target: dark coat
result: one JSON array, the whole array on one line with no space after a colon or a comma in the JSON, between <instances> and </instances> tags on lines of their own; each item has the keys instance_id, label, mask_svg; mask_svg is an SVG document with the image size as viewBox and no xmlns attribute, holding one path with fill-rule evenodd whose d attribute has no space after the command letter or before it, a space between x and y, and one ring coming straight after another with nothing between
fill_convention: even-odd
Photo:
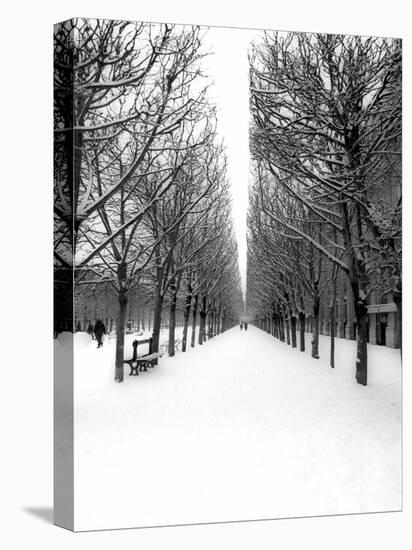
<instances>
[{"instance_id":1,"label":"dark coat","mask_svg":"<svg viewBox=\"0 0 412 550\"><path fill-rule=\"evenodd\" d=\"M100 336L106 333L106 329L104 323L99 319L98 319L95 324L94 327L94 334Z\"/></svg>"}]
</instances>

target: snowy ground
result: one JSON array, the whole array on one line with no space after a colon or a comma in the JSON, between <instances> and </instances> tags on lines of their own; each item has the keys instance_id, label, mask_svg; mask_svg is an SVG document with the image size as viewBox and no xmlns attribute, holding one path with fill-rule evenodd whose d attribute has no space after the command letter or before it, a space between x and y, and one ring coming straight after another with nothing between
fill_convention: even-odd
<instances>
[{"instance_id":1,"label":"snowy ground","mask_svg":"<svg viewBox=\"0 0 412 550\"><path fill-rule=\"evenodd\" d=\"M246 334L237 327L184 354L180 352L173 358L163 357L158 366L136 377L129 377L126 369L124 384L114 383L114 340L98 351L85 334L76 334L75 395L75 526L77 530L331 514L398 510L401 506L401 374L399 350L369 345L369 386L357 385L354 376L355 342L340 339L336 341L336 369L328 367L329 338L320 336L320 360L311 359L309 351L302 353L251 326ZM131 349L131 336L125 349Z\"/></svg>"}]
</instances>

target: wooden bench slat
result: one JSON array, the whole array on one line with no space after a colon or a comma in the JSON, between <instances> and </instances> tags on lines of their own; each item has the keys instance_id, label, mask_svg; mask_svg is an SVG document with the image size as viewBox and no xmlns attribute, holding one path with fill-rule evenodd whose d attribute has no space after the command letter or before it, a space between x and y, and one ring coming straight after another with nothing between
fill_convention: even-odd
<instances>
[{"instance_id":1,"label":"wooden bench slat","mask_svg":"<svg viewBox=\"0 0 412 550\"><path fill-rule=\"evenodd\" d=\"M148 360L148 361L163 357L162 356L162 354L158 352L156 352L149 355L143 356L142 355L142 359Z\"/></svg>"}]
</instances>

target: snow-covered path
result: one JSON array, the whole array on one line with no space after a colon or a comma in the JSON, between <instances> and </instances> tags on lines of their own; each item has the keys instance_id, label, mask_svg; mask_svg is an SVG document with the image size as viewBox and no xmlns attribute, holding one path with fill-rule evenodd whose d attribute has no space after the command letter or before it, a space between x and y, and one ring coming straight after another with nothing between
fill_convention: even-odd
<instances>
[{"instance_id":1,"label":"snow-covered path","mask_svg":"<svg viewBox=\"0 0 412 550\"><path fill-rule=\"evenodd\" d=\"M79 348L76 354L75 382L75 530L345 513L395 510L401 507L401 374L399 350L369 345L369 386L359 386L354 379L354 342L337 340L336 369L328 368L328 338L321 337L320 360L311 359L308 351L303 354L250 325L247 333L235 328L184 354L180 352L173 358L163 357L158 366L137 377L126 376L123 385L113 382L113 345L96 351L94 342Z\"/></svg>"}]
</instances>

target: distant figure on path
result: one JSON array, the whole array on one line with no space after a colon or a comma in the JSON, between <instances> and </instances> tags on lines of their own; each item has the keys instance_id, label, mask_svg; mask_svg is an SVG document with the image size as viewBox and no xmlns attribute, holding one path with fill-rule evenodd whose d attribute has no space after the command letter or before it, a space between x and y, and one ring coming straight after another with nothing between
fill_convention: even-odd
<instances>
[{"instance_id":1,"label":"distant figure on path","mask_svg":"<svg viewBox=\"0 0 412 550\"><path fill-rule=\"evenodd\" d=\"M98 319L95 324L94 327L94 333L98 344L96 348L100 348L102 345L103 347L102 336L106 333L106 329L104 324L101 319Z\"/></svg>"},{"instance_id":2,"label":"distant figure on path","mask_svg":"<svg viewBox=\"0 0 412 550\"><path fill-rule=\"evenodd\" d=\"M243 324L241 322L240 324L240 330L244 329L243 328Z\"/></svg>"},{"instance_id":3,"label":"distant figure on path","mask_svg":"<svg viewBox=\"0 0 412 550\"><path fill-rule=\"evenodd\" d=\"M247 331L248 325L246 321L244 324L245 331Z\"/></svg>"},{"instance_id":4,"label":"distant figure on path","mask_svg":"<svg viewBox=\"0 0 412 550\"><path fill-rule=\"evenodd\" d=\"M93 333L94 329L92 323L90 322L87 329L87 333L91 336L92 340L96 339L94 337L94 331Z\"/></svg>"}]
</instances>

